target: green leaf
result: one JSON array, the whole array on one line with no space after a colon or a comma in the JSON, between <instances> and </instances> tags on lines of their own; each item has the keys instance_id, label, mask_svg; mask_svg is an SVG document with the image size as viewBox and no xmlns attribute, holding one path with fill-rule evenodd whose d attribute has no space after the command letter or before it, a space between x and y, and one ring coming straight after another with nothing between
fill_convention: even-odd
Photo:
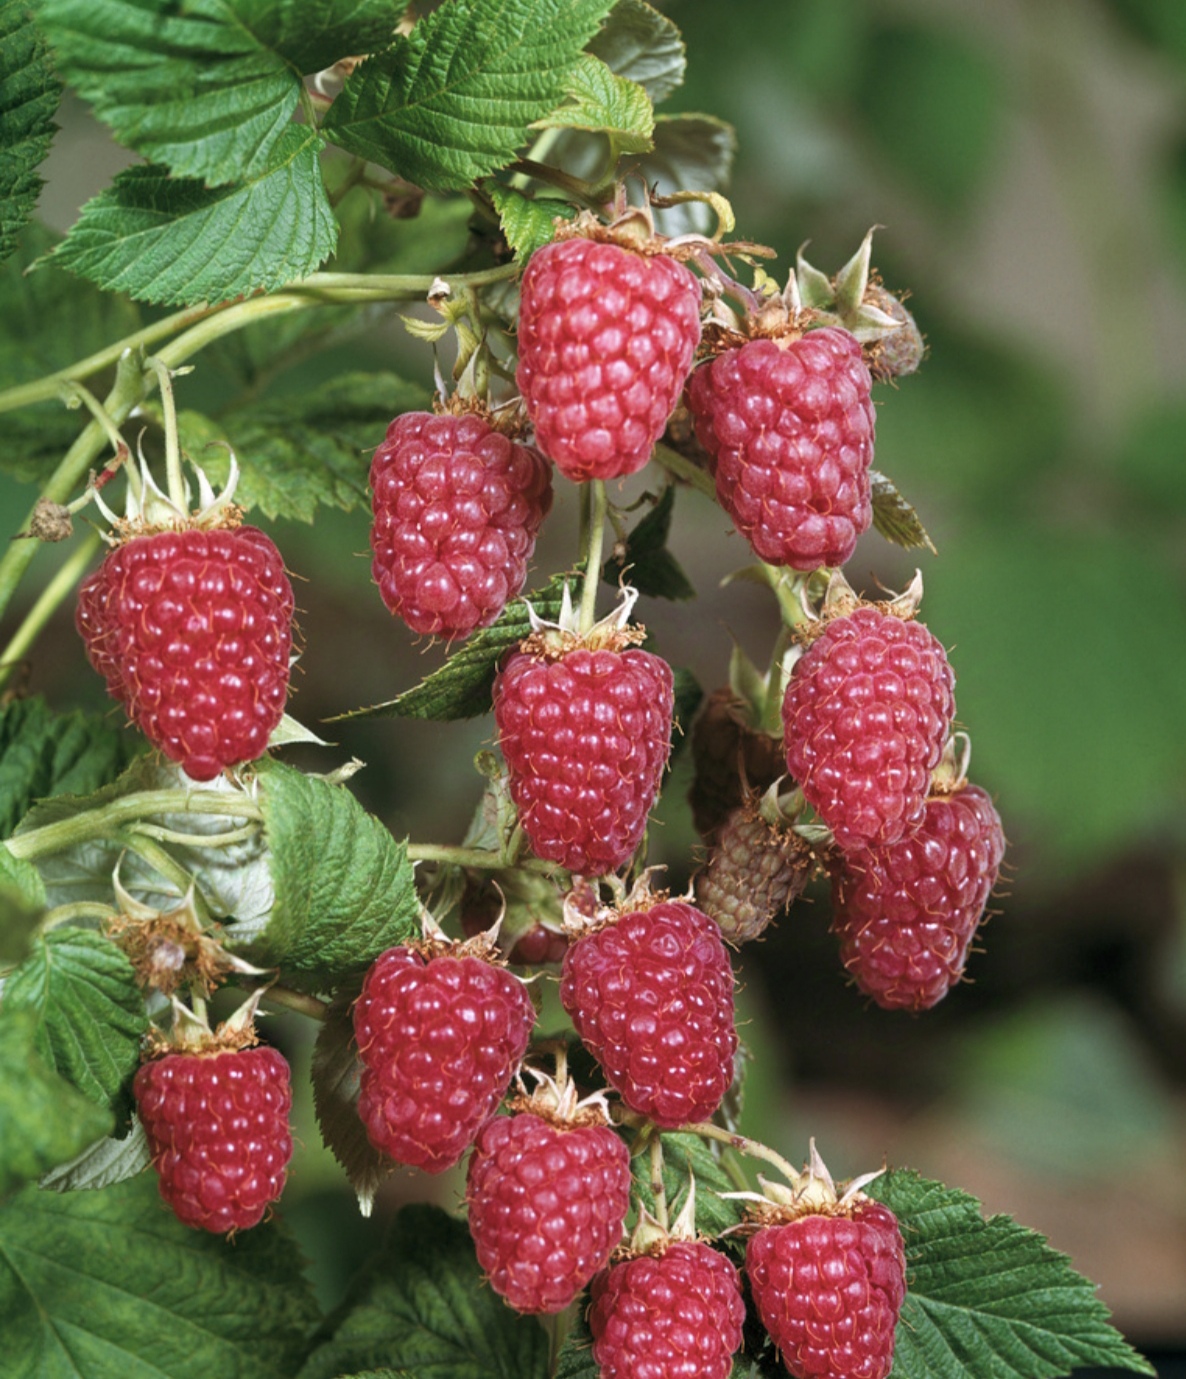
<instances>
[{"instance_id":1,"label":"green leaf","mask_svg":"<svg viewBox=\"0 0 1186 1379\"><path fill-rule=\"evenodd\" d=\"M514 189L496 183L489 186L491 198L500 218L502 233L519 260L524 263L539 248L552 241L555 235L556 219L571 220L575 214L575 209L564 202L543 196L532 199Z\"/></svg>"},{"instance_id":2,"label":"green leaf","mask_svg":"<svg viewBox=\"0 0 1186 1379\"><path fill-rule=\"evenodd\" d=\"M296 5L286 0L194 0L180 8L171 0L42 0L37 16L53 43L59 71L110 127L121 142L179 176L198 178L211 187L256 177L267 170L300 100L300 74L330 65L340 57L382 46L393 31L394 9L386 0L325 0L315 5Z\"/></svg>"},{"instance_id":3,"label":"green leaf","mask_svg":"<svg viewBox=\"0 0 1186 1379\"><path fill-rule=\"evenodd\" d=\"M45 912L44 892L39 873L28 863L14 857L0 844L0 967L21 962L29 951L30 939ZM31 898L40 889L41 900Z\"/></svg>"},{"instance_id":4,"label":"green leaf","mask_svg":"<svg viewBox=\"0 0 1186 1379\"><path fill-rule=\"evenodd\" d=\"M6 999L0 1010L0 1200L17 1187L76 1155L91 1141L111 1129L111 1115L89 1101L42 1062L34 1048L38 1025L35 1014L18 1008ZM0 1316L9 1317L3 1306L3 1288L0 1284Z\"/></svg>"},{"instance_id":5,"label":"green leaf","mask_svg":"<svg viewBox=\"0 0 1186 1379\"><path fill-rule=\"evenodd\" d=\"M66 1195L29 1189L0 1210L0 1313L5 1319L5 1366L12 1379L208 1379L214 1376L291 1379L318 1317L295 1241L275 1223L264 1223L229 1240L181 1225L159 1199L153 1177L146 1175L101 1191Z\"/></svg>"},{"instance_id":6,"label":"green leaf","mask_svg":"<svg viewBox=\"0 0 1186 1379\"><path fill-rule=\"evenodd\" d=\"M81 1153L42 1176L39 1185L44 1189L61 1192L83 1190L98 1190L126 1180L139 1174L151 1164L151 1154L143 1127L139 1119L133 1118L127 1133L123 1138L104 1136L86 1147Z\"/></svg>"},{"instance_id":7,"label":"green leaf","mask_svg":"<svg viewBox=\"0 0 1186 1379\"><path fill-rule=\"evenodd\" d=\"M1043 1237L1004 1216L982 1217L979 1203L968 1194L905 1171L896 1171L874 1181L867 1191L897 1215L906 1242L909 1289L896 1333L894 1379L961 1379L968 1374L992 1375L999 1379L1046 1379L1081 1366L1117 1367L1151 1375L1156 1372L1109 1323L1107 1308L1096 1298L1094 1285L1073 1271L1067 1257L1051 1249Z\"/></svg>"},{"instance_id":8,"label":"green leaf","mask_svg":"<svg viewBox=\"0 0 1186 1379\"><path fill-rule=\"evenodd\" d=\"M623 77L616 76L605 63L586 54L578 60L566 83L567 103L533 124L532 128L574 128L608 135L621 153L645 153L652 149L655 117L650 98L642 86Z\"/></svg>"},{"instance_id":9,"label":"green leaf","mask_svg":"<svg viewBox=\"0 0 1186 1379\"><path fill-rule=\"evenodd\" d=\"M325 135L348 151L389 168L407 180L430 190L462 189L508 164L526 140L530 123L550 113L564 98L566 80L581 51L611 7L610 0L454 0L419 20L411 34L399 37L392 48L367 60L347 81L322 124Z\"/></svg>"},{"instance_id":10,"label":"green leaf","mask_svg":"<svg viewBox=\"0 0 1186 1379\"><path fill-rule=\"evenodd\" d=\"M393 1160L372 1147L357 1108L360 1084L360 1059L354 1035L352 1008L361 990L361 981L347 982L335 995L319 1030L313 1053L311 1071L315 1113L323 1141L345 1171L363 1214L369 1217L378 1186L394 1169Z\"/></svg>"},{"instance_id":11,"label":"green leaf","mask_svg":"<svg viewBox=\"0 0 1186 1379\"><path fill-rule=\"evenodd\" d=\"M35 221L22 232L17 253L0 267L0 377L13 386L51 374L131 333L141 326L139 309L124 297L106 293L47 264L31 275L24 270L51 250L57 239ZM0 469L24 482L47 475L82 429L83 419L56 401L0 414ZM68 332L60 327L64 319L71 321Z\"/></svg>"},{"instance_id":12,"label":"green leaf","mask_svg":"<svg viewBox=\"0 0 1186 1379\"><path fill-rule=\"evenodd\" d=\"M7 258L16 248L19 233L31 216L42 185L38 170L51 145L60 90L43 38L30 18L25 0L0 0L0 260Z\"/></svg>"},{"instance_id":13,"label":"green leaf","mask_svg":"<svg viewBox=\"0 0 1186 1379\"><path fill-rule=\"evenodd\" d=\"M133 167L119 174L110 188L85 204L76 223L51 260L108 290L123 291L140 300L169 304L217 303L260 290L271 290L313 272L333 251L337 230L321 177L317 154L324 141L308 128L287 127L272 149L268 164L250 179L211 190L192 178L170 178L161 166Z\"/></svg>"},{"instance_id":14,"label":"green leaf","mask_svg":"<svg viewBox=\"0 0 1186 1379\"><path fill-rule=\"evenodd\" d=\"M688 600L696 597L695 590L667 546L675 495L675 484L669 484L656 504L639 522L626 538L621 557L616 555L606 562L602 579L615 587L623 580L637 588L641 594L673 600Z\"/></svg>"},{"instance_id":15,"label":"green leaf","mask_svg":"<svg viewBox=\"0 0 1186 1379\"><path fill-rule=\"evenodd\" d=\"M902 496L892 481L879 471L870 471L872 492L873 526L884 539L905 549L929 549L933 555L937 553L932 541L915 510Z\"/></svg>"},{"instance_id":16,"label":"green leaf","mask_svg":"<svg viewBox=\"0 0 1186 1379\"><path fill-rule=\"evenodd\" d=\"M548 1372L548 1338L537 1318L515 1314L483 1280L466 1226L436 1207L416 1204L400 1210L382 1253L365 1267L333 1322L332 1336L315 1350L297 1379L328 1379L366 1369L445 1379L546 1379Z\"/></svg>"},{"instance_id":17,"label":"green leaf","mask_svg":"<svg viewBox=\"0 0 1186 1379\"><path fill-rule=\"evenodd\" d=\"M682 84L686 67L686 49L678 27L668 18L644 0L618 0L603 26L588 45L589 51L604 62L616 75L637 83L645 89L653 104L658 104Z\"/></svg>"},{"instance_id":18,"label":"green leaf","mask_svg":"<svg viewBox=\"0 0 1186 1379\"><path fill-rule=\"evenodd\" d=\"M686 1199L690 1178L694 1176L696 1185L696 1226L697 1232L713 1238L742 1220L743 1204L723 1199L719 1194L736 1190L736 1186L723 1168L715 1148L698 1136L689 1134L663 1133L661 1137L664 1163L663 1173L669 1217L674 1219ZM633 1194L651 1213L656 1209L650 1182L650 1157L648 1149L632 1158Z\"/></svg>"},{"instance_id":19,"label":"green leaf","mask_svg":"<svg viewBox=\"0 0 1186 1379\"><path fill-rule=\"evenodd\" d=\"M311 523L321 504L349 511L369 504L368 477L372 454L395 415L428 405L428 392L389 373L338 374L304 393L286 394L226 414L220 423L190 410L178 416L182 448L202 467L216 488L227 481L230 455L216 444L229 444L243 465L234 500L249 511L257 509L270 519L287 518ZM160 418L159 408L144 408L145 412Z\"/></svg>"},{"instance_id":20,"label":"green leaf","mask_svg":"<svg viewBox=\"0 0 1186 1379\"><path fill-rule=\"evenodd\" d=\"M61 1075L95 1103L106 1108L116 1107L121 1093L139 1063L140 1040L148 1025L143 996L136 986L131 962L113 942L94 931L64 926L52 930L34 944L33 952L9 978L4 991L5 1008L31 1011L37 1019L36 1047L41 1055Z\"/></svg>"},{"instance_id":21,"label":"green leaf","mask_svg":"<svg viewBox=\"0 0 1186 1379\"><path fill-rule=\"evenodd\" d=\"M381 952L419 932L417 900L412 869L404 843L396 841L380 821L366 812L347 788L266 759L256 768L269 852L268 862L275 899L268 922L245 946L245 955L262 966L280 966L286 982L323 990L368 966Z\"/></svg>"},{"instance_id":22,"label":"green leaf","mask_svg":"<svg viewBox=\"0 0 1186 1379\"><path fill-rule=\"evenodd\" d=\"M17 824L36 800L63 794L87 794L116 779L139 749L134 739L120 731L109 717L77 712L57 716L40 696L8 703L0 711L0 838L10 838Z\"/></svg>"},{"instance_id":23,"label":"green leaf","mask_svg":"<svg viewBox=\"0 0 1186 1379\"><path fill-rule=\"evenodd\" d=\"M554 621L559 615L564 585L573 577L559 574L542 589L511 602L492 626L471 636L463 647L415 687L384 703L342 714L337 718L398 717L443 721L476 717L490 711L492 688L498 666L503 657L529 635L532 629L527 607L529 601L539 618Z\"/></svg>"}]
</instances>

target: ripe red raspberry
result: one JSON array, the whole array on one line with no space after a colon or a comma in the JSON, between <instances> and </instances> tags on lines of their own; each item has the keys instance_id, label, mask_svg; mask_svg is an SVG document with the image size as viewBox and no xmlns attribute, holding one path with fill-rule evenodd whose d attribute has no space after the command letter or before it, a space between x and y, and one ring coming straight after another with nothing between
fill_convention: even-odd
<instances>
[{"instance_id":1,"label":"ripe red raspberry","mask_svg":"<svg viewBox=\"0 0 1186 1379\"><path fill-rule=\"evenodd\" d=\"M521 592L540 524L552 505L550 466L537 451L509 440L480 415L436 415L417 411L393 420L371 463L373 576L386 606L418 633L462 636L492 623L510 600Z\"/></svg>"},{"instance_id":2,"label":"ripe red raspberry","mask_svg":"<svg viewBox=\"0 0 1186 1379\"><path fill-rule=\"evenodd\" d=\"M108 692L124 706L131 720L157 748L199 782L215 778L224 768L259 758L285 711L292 646L293 593L279 553L267 535L252 526L173 530L135 536L114 548L80 588L75 620L92 665L106 678Z\"/></svg>"},{"instance_id":3,"label":"ripe red raspberry","mask_svg":"<svg viewBox=\"0 0 1186 1379\"><path fill-rule=\"evenodd\" d=\"M934 1006L961 979L970 943L999 874L1006 844L1001 821L986 790L966 784L955 793L934 795L927 801L922 826L909 837L883 849L849 854L833 883L833 929L840 936L842 961L861 989L883 1008L921 1010Z\"/></svg>"},{"instance_id":4,"label":"ripe red raspberry","mask_svg":"<svg viewBox=\"0 0 1186 1379\"><path fill-rule=\"evenodd\" d=\"M756 552L764 561L801 570L845 564L872 520L870 470L874 445L875 414L871 398L871 379L858 342L845 330L829 327L812 330L789 342L758 338L723 353L694 371L686 394L698 438L711 457L718 500Z\"/></svg>"},{"instance_id":5,"label":"ripe red raspberry","mask_svg":"<svg viewBox=\"0 0 1186 1379\"><path fill-rule=\"evenodd\" d=\"M737 1270L726 1257L702 1242L676 1240L659 1255L644 1254L617 1264L594 1279L589 1321L600 1379L727 1379L732 1369L732 1357L741 1345L745 1310Z\"/></svg>"},{"instance_id":6,"label":"ripe red raspberry","mask_svg":"<svg viewBox=\"0 0 1186 1379\"><path fill-rule=\"evenodd\" d=\"M516 377L541 448L571 480L610 479L633 473L645 465L681 394L700 336L700 286L694 274L667 254L641 254L614 244L576 236L544 246L533 255L523 276L518 331L519 364Z\"/></svg>"},{"instance_id":7,"label":"ripe red raspberry","mask_svg":"<svg viewBox=\"0 0 1186 1379\"><path fill-rule=\"evenodd\" d=\"M798 1379L886 1379L892 1368L896 1324L906 1291L904 1246L895 1216L883 1205L860 1196L856 1201L765 1227L752 1236L747 1245L745 1268L756 1310L789 1372Z\"/></svg>"},{"instance_id":8,"label":"ripe red raspberry","mask_svg":"<svg viewBox=\"0 0 1186 1379\"><path fill-rule=\"evenodd\" d=\"M210 1053L172 1053L140 1066L132 1085L159 1181L161 1195L184 1224L214 1232L248 1228L260 1222L269 1204L280 1198L293 1147L287 1119L291 1100L289 1067L283 1056L270 1047L258 1047Z\"/></svg>"},{"instance_id":9,"label":"ripe red raspberry","mask_svg":"<svg viewBox=\"0 0 1186 1379\"><path fill-rule=\"evenodd\" d=\"M699 909L680 901L665 901L627 912L570 943L562 971L560 998L583 1043L600 1063L607 1080L628 1107L666 1129L712 1117L733 1081L737 1036L734 1026L733 971L717 925Z\"/></svg>"},{"instance_id":10,"label":"ripe red raspberry","mask_svg":"<svg viewBox=\"0 0 1186 1379\"><path fill-rule=\"evenodd\" d=\"M444 951L428 958L408 945L386 950L369 969L352 1016L362 1064L358 1110L372 1146L399 1162L437 1174L457 1163L484 1121L495 1111L525 1054L536 1014L523 983L504 969L471 954Z\"/></svg>"},{"instance_id":11,"label":"ripe red raspberry","mask_svg":"<svg viewBox=\"0 0 1186 1379\"><path fill-rule=\"evenodd\" d=\"M510 791L534 854L582 875L598 875L615 870L633 855L644 833L649 812L657 796L670 747L674 702L672 669L659 657L636 648L617 650L580 646L553 654L538 652L530 648L513 654L500 671L494 687L494 713L500 744L508 767Z\"/></svg>"},{"instance_id":12,"label":"ripe red raspberry","mask_svg":"<svg viewBox=\"0 0 1186 1379\"><path fill-rule=\"evenodd\" d=\"M525 1110L487 1120L476 1140L466 1179L469 1226L479 1261L494 1288L513 1308L524 1313L555 1313L564 1310L607 1261L621 1239L631 1192L629 1151L600 1114L577 1112L575 1119Z\"/></svg>"},{"instance_id":13,"label":"ripe red raspberry","mask_svg":"<svg viewBox=\"0 0 1186 1379\"><path fill-rule=\"evenodd\" d=\"M782 707L787 766L843 851L890 844L915 831L922 821L932 770L938 764L954 713L954 677L943 647L925 626L865 604L847 615L833 617L795 665Z\"/></svg>"}]
</instances>

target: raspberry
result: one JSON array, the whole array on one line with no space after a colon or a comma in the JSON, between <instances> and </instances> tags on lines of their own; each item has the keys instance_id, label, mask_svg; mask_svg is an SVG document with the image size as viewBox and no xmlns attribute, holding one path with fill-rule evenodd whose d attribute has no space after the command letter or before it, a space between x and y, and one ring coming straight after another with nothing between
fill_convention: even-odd
<instances>
[{"instance_id":1,"label":"raspberry","mask_svg":"<svg viewBox=\"0 0 1186 1379\"><path fill-rule=\"evenodd\" d=\"M728 1379L734 1353L740 1348L745 1311L737 1270L727 1258L702 1242L676 1240L660 1255L644 1254L618 1264L594 1278L589 1322L593 1338L592 1353L603 1379Z\"/></svg>"},{"instance_id":2,"label":"raspberry","mask_svg":"<svg viewBox=\"0 0 1186 1379\"><path fill-rule=\"evenodd\" d=\"M953 674L942 646L923 624L903 619L866 604L843 616L833 617L796 664L782 705L787 766L843 851L891 844L916 830L922 822L932 771L939 761L954 713Z\"/></svg>"},{"instance_id":3,"label":"raspberry","mask_svg":"<svg viewBox=\"0 0 1186 1379\"><path fill-rule=\"evenodd\" d=\"M735 810L721 830L707 867L696 876L695 891L698 906L715 921L726 939L736 943L757 939L802 891L811 874L811 854L794 832L771 827L751 804Z\"/></svg>"},{"instance_id":4,"label":"raspberry","mask_svg":"<svg viewBox=\"0 0 1186 1379\"><path fill-rule=\"evenodd\" d=\"M285 711L292 643L293 592L273 541L255 527L231 528L169 530L135 536L110 551L98 569L80 587L75 620L93 667L105 677L109 694L124 706L130 719L154 745L196 781L211 780L227 767L259 758Z\"/></svg>"},{"instance_id":5,"label":"raspberry","mask_svg":"<svg viewBox=\"0 0 1186 1379\"><path fill-rule=\"evenodd\" d=\"M904 1247L895 1216L885 1207L864 1197L826 1212L809 1212L783 1224L768 1225L752 1236L747 1245L745 1268L756 1310L789 1372L798 1379L886 1379L892 1369L895 1328L906 1290Z\"/></svg>"},{"instance_id":6,"label":"raspberry","mask_svg":"<svg viewBox=\"0 0 1186 1379\"><path fill-rule=\"evenodd\" d=\"M722 687L711 694L693 726L691 742L694 777L689 793L695 827L706 843L713 843L718 831L732 812L742 804L746 782L760 794L785 772L781 742L753 726L747 705L728 687Z\"/></svg>"},{"instance_id":7,"label":"raspberry","mask_svg":"<svg viewBox=\"0 0 1186 1379\"><path fill-rule=\"evenodd\" d=\"M375 453L370 472L374 521L371 529L372 572L386 606L418 633L462 636L493 622L507 603L522 591L538 528L552 505L550 467L537 451L509 440L480 415L436 415L417 411L395 418Z\"/></svg>"},{"instance_id":8,"label":"raspberry","mask_svg":"<svg viewBox=\"0 0 1186 1379\"><path fill-rule=\"evenodd\" d=\"M513 654L502 668L494 687L494 715L520 822L535 854L582 875L597 875L615 870L630 858L641 841L669 753L674 701L672 669L659 657L636 648L621 650L578 646L549 660L525 650Z\"/></svg>"},{"instance_id":9,"label":"raspberry","mask_svg":"<svg viewBox=\"0 0 1186 1379\"><path fill-rule=\"evenodd\" d=\"M473 955L442 952L428 959L413 947L399 946L385 951L369 969L352 1018L363 1065L358 1110L372 1146L399 1162L437 1174L457 1163L484 1121L494 1112L523 1058L534 1023L534 1009L522 982L504 969Z\"/></svg>"},{"instance_id":10,"label":"raspberry","mask_svg":"<svg viewBox=\"0 0 1186 1379\"><path fill-rule=\"evenodd\" d=\"M522 1313L555 1313L564 1310L597 1272L604 1267L621 1238L631 1191L629 1151L600 1115L579 1111L574 1121L526 1110L490 1119L478 1135L469 1166L467 1184L469 1227L480 1263L495 1290Z\"/></svg>"},{"instance_id":11,"label":"raspberry","mask_svg":"<svg viewBox=\"0 0 1186 1379\"><path fill-rule=\"evenodd\" d=\"M815 329L789 342L758 338L723 353L694 371L686 394L698 438L711 458L718 500L759 557L768 562L803 570L842 565L852 556L858 537L869 528L872 518L870 468L873 455L875 416L870 394L871 380L857 341L846 331L831 327Z\"/></svg>"},{"instance_id":12,"label":"raspberry","mask_svg":"<svg viewBox=\"0 0 1186 1379\"><path fill-rule=\"evenodd\" d=\"M960 979L972 939L999 871L1006 844L1001 821L987 792L975 785L966 785L955 793L935 795L927 801L923 823L916 833L884 849L850 854L833 883L833 929L840 936L842 961L861 989L883 1008L921 1010L935 1006Z\"/></svg>"},{"instance_id":13,"label":"raspberry","mask_svg":"<svg viewBox=\"0 0 1186 1379\"><path fill-rule=\"evenodd\" d=\"M183 1223L215 1233L254 1227L282 1192L293 1145L287 1119L291 1103L289 1066L281 1054L268 1046L203 1054L173 1053L141 1065L132 1084L163 1198Z\"/></svg>"},{"instance_id":14,"label":"raspberry","mask_svg":"<svg viewBox=\"0 0 1186 1379\"><path fill-rule=\"evenodd\" d=\"M639 254L616 244L578 237L551 243L534 253L523 276L518 332L519 363L516 377L541 448L571 480L610 479L634 473L646 463L683 389L700 336L700 286L694 274L667 254Z\"/></svg>"},{"instance_id":15,"label":"raspberry","mask_svg":"<svg viewBox=\"0 0 1186 1379\"><path fill-rule=\"evenodd\" d=\"M583 1043L600 1063L607 1079L628 1107L666 1129L712 1117L732 1083L737 1039L734 1024L733 971L718 928L701 910L681 901L665 901L625 913L570 943L562 971L560 998Z\"/></svg>"}]
</instances>

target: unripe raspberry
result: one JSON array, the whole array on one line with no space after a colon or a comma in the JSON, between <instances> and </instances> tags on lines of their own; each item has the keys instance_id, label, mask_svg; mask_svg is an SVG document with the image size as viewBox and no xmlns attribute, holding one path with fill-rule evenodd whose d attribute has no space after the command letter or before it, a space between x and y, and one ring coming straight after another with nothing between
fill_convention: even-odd
<instances>
[{"instance_id":1,"label":"unripe raspberry","mask_svg":"<svg viewBox=\"0 0 1186 1379\"><path fill-rule=\"evenodd\" d=\"M113 549L80 588L75 620L92 665L105 677L109 694L123 705L133 723L152 743L196 781L213 780L224 768L258 759L283 716L287 698L292 641L293 593L278 550L265 534L250 525L158 531L132 537Z\"/></svg>"},{"instance_id":2,"label":"unripe raspberry","mask_svg":"<svg viewBox=\"0 0 1186 1379\"><path fill-rule=\"evenodd\" d=\"M353 1013L354 1029L363 1065L358 1110L372 1145L395 1160L436 1174L457 1163L484 1121L493 1114L523 1059L536 1015L523 983L505 970L477 956L444 951L427 958L413 946L399 946L382 953L369 970Z\"/></svg>"},{"instance_id":3,"label":"unripe raspberry","mask_svg":"<svg viewBox=\"0 0 1186 1379\"><path fill-rule=\"evenodd\" d=\"M745 1268L756 1310L789 1372L798 1379L887 1379L893 1364L895 1329L906 1290L904 1246L895 1216L885 1206L862 1197L846 1206L799 1215L786 1223L766 1226L751 1237L747 1246Z\"/></svg>"},{"instance_id":4,"label":"unripe raspberry","mask_svg":"<svg viewBox=\"0 0 1186 1379\"><path fill-rule=\"evenodd\" d=\"M787 766L843 851L890 845L921 826L933 768L938 764L954 713L954 677L943 647L924 625L865 604L845 615L832 617L795 665L782 707Z\"/></svg>"},{"instance_id":5,"label":"unripe raspberry","mask_svg":"<svg viewBox=\"0 0 1186 1379\"><path fill-rule=\"evenodd\" d=\"M875 416L870 394L871 380L857 340L845 330L826 326L794 338L750 340L700 366L693 374L686 394L698 438L711 458L718 499L761 560L801 570L844 565L872 520L870 470L874 445Z\"/></svg>"},{"instance_id":6,"label":"unripe raspberry","mask_svg":"<svg viewBox=\"0 0 1186 1379\"><path fill-rule=\"evenodd\" d=\"M674 681L671 669L660 657L633 647L622 650L579 646L550 658L529 650L512 654L499 672L494 689L494 716L520 822L536 856L553 861L575 873L593 876L616 870L632 856L641 841L669 753L674 703Z\"/></svg>"},{"instance_id":7,"label":"unripe raspberry","mask_svg":"<svg viewBox=\"0 0 1186 1379\"><path fill-rule=\"evenodd\" d=\"M1001 821L987 792L976 785L965 785L952 794L935 794L927 801L922 825L913 835L885 848L849 854L833 882L833 928L840 938L842 961L861 989L883 1008L921 1010L934 1006L961 978L969 947L999 873L1006 845Z\"/></svg>"},{"instance_id":8,"label":"unripe raspberry","mask_svg":"<svg viewBox=\"0 0 1186 1379\"><path fill-rule=\"evenodd\" d=\"M631 474L646 464L682 391L700 336L700 286L694 274L663 253L644 253L589 238L573 237L544 246L533 255L523 275L518 331L519 364L516 377L541 448L571 480L609 479Z\"/></svg>"},{"instance_id":9,"label":"unripe raspberry","mask_svg":"<svg viewBox=\"0 0 1186 1379\"><path fill-rule=\"evenodd\" d=\"M550 467L535 449L511 441L479 414L447 415L413 412L394 419L371 464L373 576L386 606L418 633L458 637L493 623L507 603L521 592L540 523L552 506Z\"/></svg>"},{"instance_id":10,"label":"unripe raspberry","mask_svg":"<svg viewBox=\"0 0 1186 1379\"><path fill-rule=\"evenodd\" d=\"M182 1223L218 1233L253 1227L281 1195L293 1146L288 1123L291 1095L288 1063L274 1048L258 1047L207 1053L171 1053L140 1066L132 1086L163 1196Z\"/></svg>"},{"instance_id":11,"label":"unripe raspberry","mask_svg":"<svg viewBox=\"0 0 1186 1379\"><path fill-rule=\"evenodd\" d=\"M726 940L737 943L756 940L801 892L810 877L812 864L809 850L793 831L770 826L752 804L737 808L720 831L706 868L694 879L697 905L716 922Z\"/></svg>"},{"instance_id":12,"label":"unripe raspberry","mask_svg":"<svg viewBox=\"0 0 1186 1379\"><path fill-rule=\"evenodd\" d=\"M734 1354L741 1346L745 1310L737 1270L726 1257L703 1242L675 1240L658 1254L643 1254L617 1264L594 1278L589 1323L593 1338L593 1356L602 1379L728 1379Z\"/></svg>"},{"instance_id":13,"label":"unripe raspberry","mask_svg":"<svg viewBox=\"0 0 1186 1379\"><path fill-rule=\"evenodd\" d=\"M737 1040L734 1024L733 971L718 928L706 914L684 902L664 901L622 914L570 943L563 965L560 998L583 1043L598 1060L609 1083L629 1108L665 1129L712 1117L732 1083Z\"/></svg>"},{"instance_id":14,"label":"unripe raspberry","mask_svg":"<svg viewBox=\"0 0 1186 1379\"><path fill-rule=\"evenodd\" d=\"M468 1169L467 1196L469 1226L479 1261L494 1289L515 1309L524 1313L557 1313L569 1306L618 1245L629 1206L631 1183L629 1151L600 1114L579 1113L572 1119L526 1110L490 1119L478 1135Z\"/></svg>"}]
</instances>

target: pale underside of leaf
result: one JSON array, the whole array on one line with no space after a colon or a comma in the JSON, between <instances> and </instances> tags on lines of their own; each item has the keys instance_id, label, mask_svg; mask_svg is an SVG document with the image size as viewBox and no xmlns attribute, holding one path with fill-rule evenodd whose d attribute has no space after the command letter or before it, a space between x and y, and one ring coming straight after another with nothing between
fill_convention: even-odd
<instances>
[{"instance_id":1,"label":"pale underside of leaf","mask_svg":"<svg viewBox=\"0 0 1186 1379\"><path fill-rule=\"evenodd\" d=\"M686 67L686 50L678 26L644 0L618 0L602 28L588 45L589 51L604 62L614 73L642 86L655 104L660 103L682 83Z\"/></svg>"}]
</instances>

